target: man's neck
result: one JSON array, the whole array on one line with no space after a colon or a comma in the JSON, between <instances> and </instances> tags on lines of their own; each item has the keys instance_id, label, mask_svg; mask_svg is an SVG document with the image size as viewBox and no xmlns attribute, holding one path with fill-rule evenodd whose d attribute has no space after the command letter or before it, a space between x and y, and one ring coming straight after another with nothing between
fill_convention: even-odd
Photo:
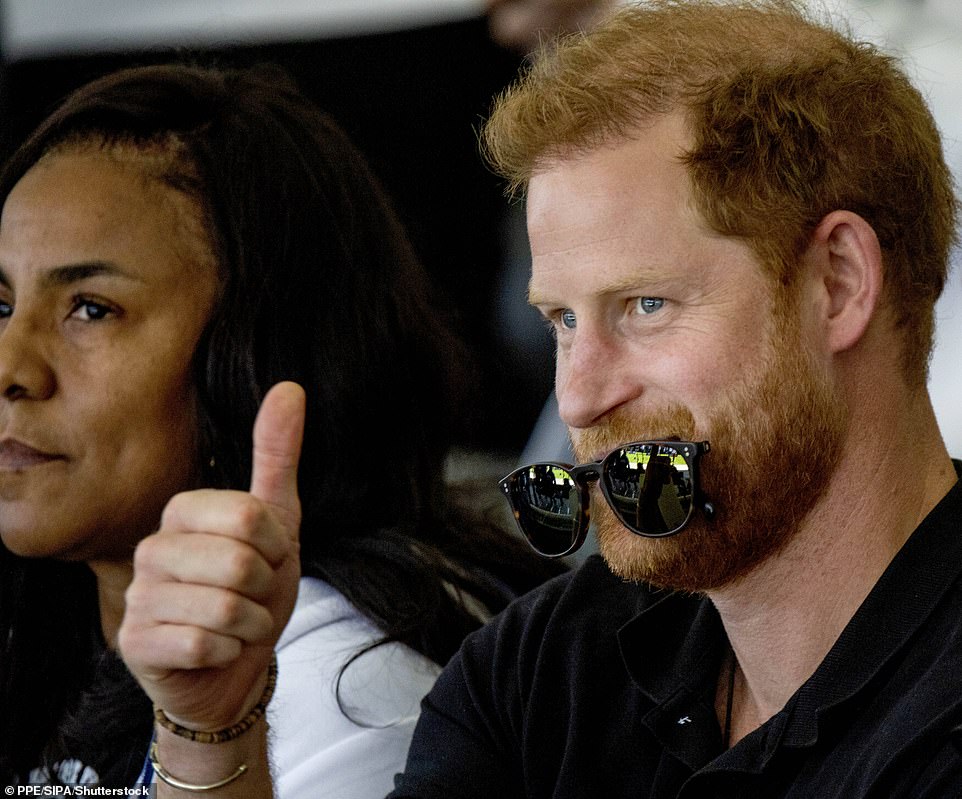
<instances>
[{"instance_id":1,"label":"man's neck","mask_svg":"<svg viewBox=\"0 0 962 799\"><path fill-rule=\"evenodd\" d=\"M908 537L956 481L955 472L941 438L926 395L911 409L912 415L884 426L890 420L853 420L843 457L826 493L784 550L738 582L709 594L719 612L737 660L730 742L735 742L779 711L793 694L811 676ZM718 706L727 708L728 678L719 681ZM886 438L878 434L886 429L897 431ZM905 418L919 420L914 424L905 424Z\"/></svg>"}]
</instances>

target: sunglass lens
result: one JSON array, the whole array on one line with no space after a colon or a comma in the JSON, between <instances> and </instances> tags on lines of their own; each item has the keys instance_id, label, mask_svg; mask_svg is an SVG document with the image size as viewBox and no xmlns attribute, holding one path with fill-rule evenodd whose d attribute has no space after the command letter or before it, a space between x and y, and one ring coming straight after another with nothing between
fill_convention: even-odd
<instances>
[{"instance_id":1,"label":"sunglass lens","mask_svg":"<svg viewBox=\"0 0 962 799\"><path fill-rule=\"evenodd\" d=\"M692 473L688 458L680 449L668 444L638 443L619 449L607 458L603 475L606 491L613 508L623 523L636 533L649 536L669 535L684 526L691 512L693 487Z\"/></svg>"},{"instance_id":2,"label":"sunglass lens","mask_svg":"<svg viewBox=\"0 0 962 799\"><path fill-rule=\"evenodd\" d=\"M577 539L581 520L581 510L578 488L575 481L567 470L557 465L543 463L526 467L514 473L502 484L522 532L536 551L547 556L557 556L567 553L574 545Z\"/></svg>"}]
</instances>

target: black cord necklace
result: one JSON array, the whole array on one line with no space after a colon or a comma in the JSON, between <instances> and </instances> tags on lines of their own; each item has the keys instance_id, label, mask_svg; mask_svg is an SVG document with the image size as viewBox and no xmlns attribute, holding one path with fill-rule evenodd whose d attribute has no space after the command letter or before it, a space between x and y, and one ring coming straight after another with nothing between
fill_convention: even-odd
<instances>
[{"instance_id":1,"label":"black cord necklace","mask_svg":"<svg viewBox=\"0 0 962 799\"><path fill-rule=\"evenodd\" d=\"M733 706L733 700L737 662L734 651L731 650L728 673L726 705L723 730L723 745L725 750L730 748L731 727Z\"/></svg>"}]
</instances>

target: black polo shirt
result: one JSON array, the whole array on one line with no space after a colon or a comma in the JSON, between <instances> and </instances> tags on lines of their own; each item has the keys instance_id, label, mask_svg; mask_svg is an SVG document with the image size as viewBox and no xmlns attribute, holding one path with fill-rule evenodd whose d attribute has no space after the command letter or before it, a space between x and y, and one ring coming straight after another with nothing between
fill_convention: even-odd
<instances>
[{"instance_id":1,"label":"black polo shirt","mask_svg":"<svg viewBox=\"0 0 962 799\"><path fill-rule=\"evenodd\" d=\"M907 541L811 678L795 694L780 713L725 752L713 704L720 665L728 645L718 614L709 600L626 584L612 575L599 557L523 598L466 641L425 700L404 774L397 777L394 797L509 799L516 797L573 797L702 799L720 797L819 799L962 797L962 482L957 484Z\"/></svg>"}]
</instances>

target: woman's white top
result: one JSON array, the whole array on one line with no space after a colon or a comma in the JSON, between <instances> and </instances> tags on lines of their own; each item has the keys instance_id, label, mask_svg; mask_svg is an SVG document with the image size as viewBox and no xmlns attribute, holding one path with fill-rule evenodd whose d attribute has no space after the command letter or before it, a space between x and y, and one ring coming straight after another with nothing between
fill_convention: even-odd
<instances>
[{"instance_id":1,"label":"woman's white top","mask_svg":"<svg viewBox=\"0 0 962 799\"><path fill-rule=\"evenodd\" d=\"M278 685L267 712L270 725L270 755L277 799L382 799L393 787L393 776L402 770L422 697L430 690L441 668L406 646L395 643L381 645L362 655L341 671L350 658L383 635L337 591L319 579L302 577L295 610L277 645Z\"/></svg>"}]
</instances>

